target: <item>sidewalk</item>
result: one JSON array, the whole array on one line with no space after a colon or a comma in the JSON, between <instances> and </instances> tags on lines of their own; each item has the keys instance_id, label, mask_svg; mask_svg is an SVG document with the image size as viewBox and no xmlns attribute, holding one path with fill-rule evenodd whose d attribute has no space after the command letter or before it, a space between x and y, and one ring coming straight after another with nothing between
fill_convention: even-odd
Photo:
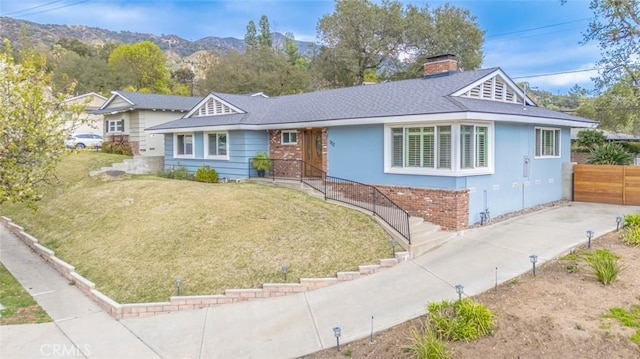
<instances>
[{"instance_id":1,"label":"sidewalk","mask_svg":"<svg viewBox=\"0 0 640 359\"><path fill-rule=\"evenodd\" d=\"M152 317L114 320L73 287L5 230L0 228L0 260L54 319L54 323L34 325L0 326L0 358L73 357L110 358L294 358L336 345L332 327L342 327L341 343L369 336L371 328L371 317L376 332L424 314L426 302L458 298L453 286L462 283L466 295L472 296L495 286L497 266L498 283L502 283L531 269L529 255L538 254L540 265L586 242L586 230L593 230L596 237L615 229L615 216L640 212L640 207L576 203L529 214L490 226L469 230L443 246L422 256L370 276L305 293L289 296L160 315ZM67 348L67 353L60 351L52 356L54 348ZM78 349L71 355L68 348Z\"/></svg>"}]
</instances>

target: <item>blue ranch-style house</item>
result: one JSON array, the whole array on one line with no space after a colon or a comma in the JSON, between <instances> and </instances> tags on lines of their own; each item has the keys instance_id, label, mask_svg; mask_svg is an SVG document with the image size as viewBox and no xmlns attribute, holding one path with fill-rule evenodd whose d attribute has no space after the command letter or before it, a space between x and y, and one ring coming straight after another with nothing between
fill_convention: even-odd
<instances>
[{"instance_id":1,"label":"blue ranch-style house","mask_svg":"<svg viewBox=\"0 0 640 359\"><path fill-rule=\"evenodd\" d=\"M570 162L570 129L596 127L593 121L538 107L499 67L466 72L458 71L456 57L446 55L432 58L425 65L423 78L276 97L212 93L205 97L182 118L145 129L150 134L164 134L165 169L183 166L192 172L205 165L215 168L221 176L233 179L247 178L250 174L250 158L264 151L274 160L296 160L320 169L332 176L372 185L412 215L421 217L448 230L462 230L487 218L562 199L563 163Z\"/></svg>"}]
</instances>

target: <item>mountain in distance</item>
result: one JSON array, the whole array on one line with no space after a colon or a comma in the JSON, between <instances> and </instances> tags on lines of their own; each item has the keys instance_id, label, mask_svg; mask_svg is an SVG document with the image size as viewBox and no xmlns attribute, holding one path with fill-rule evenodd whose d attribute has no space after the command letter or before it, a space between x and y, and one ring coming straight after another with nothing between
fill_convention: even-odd
<instances>
[{"instance_id":1,"label":"mountain in distance","mask_svg":"<svg viewBox=\"0 0 640 359\"><path fill-rule=\"evenodd\" d=\"M199 51L213 51L219 55L223 55L231 51L245 52L246 48L245 40L229 37L222 38L211 36L194 41L190 41L175 35L160 35L123 31L117 32L99 28L77 25L40 24L24 20L20 20L7 17L0 17L0 38L8 38L18 49L22 38L27 34L29 40L36 46L49 48L61 39L76 39L84 43L92 45L102 45L108 43L115 43L130 44L145 41L150 41L158 45L164 52L176 54L183 58L187 57ZM311 42L297 41L300 54L308 56L312 46ZM274 37L275 47L284 47L285 35L275 32Z\"/></svg>"}]
</instances>

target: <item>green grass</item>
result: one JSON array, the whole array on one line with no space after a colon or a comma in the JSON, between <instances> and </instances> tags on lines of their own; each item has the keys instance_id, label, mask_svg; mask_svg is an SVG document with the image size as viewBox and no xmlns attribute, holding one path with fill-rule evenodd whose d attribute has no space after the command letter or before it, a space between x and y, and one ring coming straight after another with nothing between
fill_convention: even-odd
<instances>
[{"instance_id":1,"label":"green grass","mask_svg":"<svg viewBox=\"0 0 640 359\"><path fill-rule=\"evenodd\" d=\"M412 329L410 338L411 344L405 348L405 351L420 359L447 359L451 357L451 353L446 344L442 339L440 339L436 331L431 324L426 324L423 331L420 331L415 328Z\"/></svg>"},{"instance_id":2,"label":"green grass","mask_svg":"<svg viewBox=\"0 0 640 359\"><path fill-rule=\"evenodd\" d=\"M634 226L629 226L624 228L622 236L623 242L630 246L640 246L640 226L638 225L632 225Z\"/></svg>"},{"instance_id":3,"label":"green grass","mask_svg":"<svg viewBox=\"0 0 640 359\"><path fill-rule=\"evenodd\" d=\"M640 346L640 305L633 306L629 311L622 308L618 307L611 308L607 314L603 315L604 318L608 318L617 320L620 324L626 327L634 328L638 328L634 334L630 338L631 341Z\"/></svg>"},{"instance_id":4,"label":"green grass","mask_svg":"<svg viewBox=\"0 0 640 359\"><path fill-rule=\"evenodd\" d=\"M388 235L366 214L322 201L294 190L246 183L214 184L172 180L151 176L137 176L116 180L88 177L89 170L127 157L88 152L81 152L68 157L60 168L60 184L47 192L36 214L20 205L4 204L0 206L0 214L10 217L63 259L75 266L77 271L95 283L105 294L122 303L157 301L165 301L175 293L175 279L183 279L181 295L218 294L229 288L259 288L262 283L283 281L281 269L285 263L289 266L289 283L303 277L333 276L338 271L356 270L358 265L374 263L392 255Z\"/></svg>"},{"instance_id":5,"label":"green grass","mask_svg":"<svg viewBox=\"0 0 640 359\"><path fill-rule=\"evenodd\" d=\"M0 303L6 308L1 311L0 325L19 324L26 324L50 322L51 320L47 314L24 289L15 279L1 263L0 266Z\"/></svg>"}]
</instances>

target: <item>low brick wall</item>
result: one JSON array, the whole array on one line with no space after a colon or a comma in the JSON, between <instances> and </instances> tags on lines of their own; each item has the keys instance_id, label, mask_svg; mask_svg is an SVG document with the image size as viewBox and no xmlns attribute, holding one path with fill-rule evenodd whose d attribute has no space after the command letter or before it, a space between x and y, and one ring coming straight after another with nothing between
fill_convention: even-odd
<instances>
[{"instance_id":1,"label":"low brick wall","mask_svg":"<svg viewBox=\"0 0 640 359\"><path fill-rule=\"evenodd\" d=\"M338 272L334 278L301 278L299 283L264 283L261 289L227 289L223 295L179 296L173 296L166 302L121 304L95 289L95 284L76 272L74 267L56 257L53 251L39 244L37 239L25 232L23 228L16 224L10 219L6 217L0 217L0 223L47 262L65 278L101 307L104 311L117 319L125 318L150 316L161 313L198 309L220 305L288 295L309 291L342 282L356 279L362 276L373 274L383 269L394 266L400 262L410 260L410 254L406 252L396 252L396 258L381 259L377 265L367 265L359 266L359 271L349 272Z\"/></svg>"},{"instance_id":2,"label":"low brick wall","mask_svg":"<svg viewBox=\"0 0 640 359\"><path fill-rule=\"evenodd\" d=\"M455 190L427 189L408 187L384 186L376 186L378 189L412 216L422 217L426 221L439 225L443 230L454 231L458 231L468 229L469 225L469 197L468 190Z\"/></svg>"}]
</instances>

